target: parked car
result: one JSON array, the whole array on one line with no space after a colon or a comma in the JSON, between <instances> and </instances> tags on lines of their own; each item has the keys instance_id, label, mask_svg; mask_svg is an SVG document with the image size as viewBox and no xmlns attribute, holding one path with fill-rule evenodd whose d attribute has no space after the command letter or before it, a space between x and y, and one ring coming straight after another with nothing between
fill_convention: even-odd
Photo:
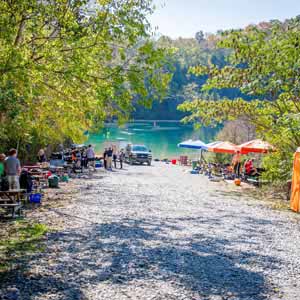
<instances>
[{"instance_id":1,"label":"parked car","mask_svg":"<svg viewBox=\"0 0 300 300\"><path fill-rule=\"evenodd\" d=\"M151 150L150 150L144 145L127 145L125 155L125 161L131 165L136 163L140 164L147 163L150 167L152 160L152 155Z\"/></svg>"}]
</instances>

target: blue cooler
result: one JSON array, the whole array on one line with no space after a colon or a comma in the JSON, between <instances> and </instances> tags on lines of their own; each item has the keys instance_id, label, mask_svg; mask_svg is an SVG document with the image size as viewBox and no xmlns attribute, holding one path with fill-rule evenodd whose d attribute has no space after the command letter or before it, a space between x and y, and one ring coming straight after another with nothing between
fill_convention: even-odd
<instances>
[{"instance_id":1,"label":"blue cooler","mask_svg":"<svg viewBox=\"0 0 300 300\"><path fill-rule=\"evenodd\" d=\"M32 203L36 203L40 204L42 199L42 194L38 193L34 194L30 194L29 198L29 202Z\"/></svg>"},{"instance_id":2,"label":"blue cooler","mask_svg":"<svg viewBox=\"0 0 300 300\"><path fill-rule=\"evenodd\" d=\"M95 164L95 168L101 168L102 167L102 163L100 161L96 161Z\"/></svg>"}]
</instances>

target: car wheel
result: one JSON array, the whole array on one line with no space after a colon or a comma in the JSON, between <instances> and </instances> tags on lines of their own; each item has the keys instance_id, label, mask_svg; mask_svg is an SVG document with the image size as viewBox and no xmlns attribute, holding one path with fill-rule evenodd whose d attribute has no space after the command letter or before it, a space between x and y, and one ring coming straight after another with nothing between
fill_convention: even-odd
<instances>
[{"instance_id":1,"label":"car wheel","mask_svg":"<svg viewBox=\"0 0 300 300\"><path fill-rule=\"evenodd\" d=\"M151 166L151 161L149 161L147 162L148 166Z\"/></svg>"}]
</instances>

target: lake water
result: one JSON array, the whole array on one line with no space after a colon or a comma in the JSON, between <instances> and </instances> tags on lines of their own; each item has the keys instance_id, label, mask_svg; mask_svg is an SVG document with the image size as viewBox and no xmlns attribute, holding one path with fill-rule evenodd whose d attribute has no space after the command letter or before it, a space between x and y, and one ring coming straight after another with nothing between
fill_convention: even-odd
<instances>
[{"instance_id":1,"label":"lake water","mask_svg":"<svg viewBox=\"0 0 300 300\"><path fill-rule=\"evenodd\" d=\"M215 135L218 130L209 128L203 128L195 130L192 125L185 125L178 122L158 122L154 123L145 121L146 122L133 123L129 123L124 126L120 127L114 124L107 126L99 131L99 133L89 135L88 142L94 145L96 153L102 153L104 147L104 143L108 141L127 141L136 144L145 144L153 153L153 157L162 159L167 158L177 157L180 155L187 154L191 156L200 154L197 151L188 149L178 148L176 144L189 139L199 139L205 142L209 142L213 141Z\"/></svg>"}]
</instances>

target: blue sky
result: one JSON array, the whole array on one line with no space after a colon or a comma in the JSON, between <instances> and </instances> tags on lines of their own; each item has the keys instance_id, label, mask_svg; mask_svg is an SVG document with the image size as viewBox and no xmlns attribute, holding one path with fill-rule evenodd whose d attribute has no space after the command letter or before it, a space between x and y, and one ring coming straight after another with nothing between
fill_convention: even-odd
<instances>
[{"instance_id":1,"label":"blue sky","mask_svg":"<svg viewBox=\"0 0 300 300\"><path fill-rule=\"evenodd\" d=\"M252 23L258 23L262 21L267 21L271 19L278 19L282 20L293 17L300 14L300 0L153 0L157 7L156 12L150 17L150 21L153 27L159 26L158 32L162 34L170 36L174 38L179 36L186 37L193 37L197 31L201 30L213 33L220 29L240 28Z\"/></svg>"}]
</instances>

